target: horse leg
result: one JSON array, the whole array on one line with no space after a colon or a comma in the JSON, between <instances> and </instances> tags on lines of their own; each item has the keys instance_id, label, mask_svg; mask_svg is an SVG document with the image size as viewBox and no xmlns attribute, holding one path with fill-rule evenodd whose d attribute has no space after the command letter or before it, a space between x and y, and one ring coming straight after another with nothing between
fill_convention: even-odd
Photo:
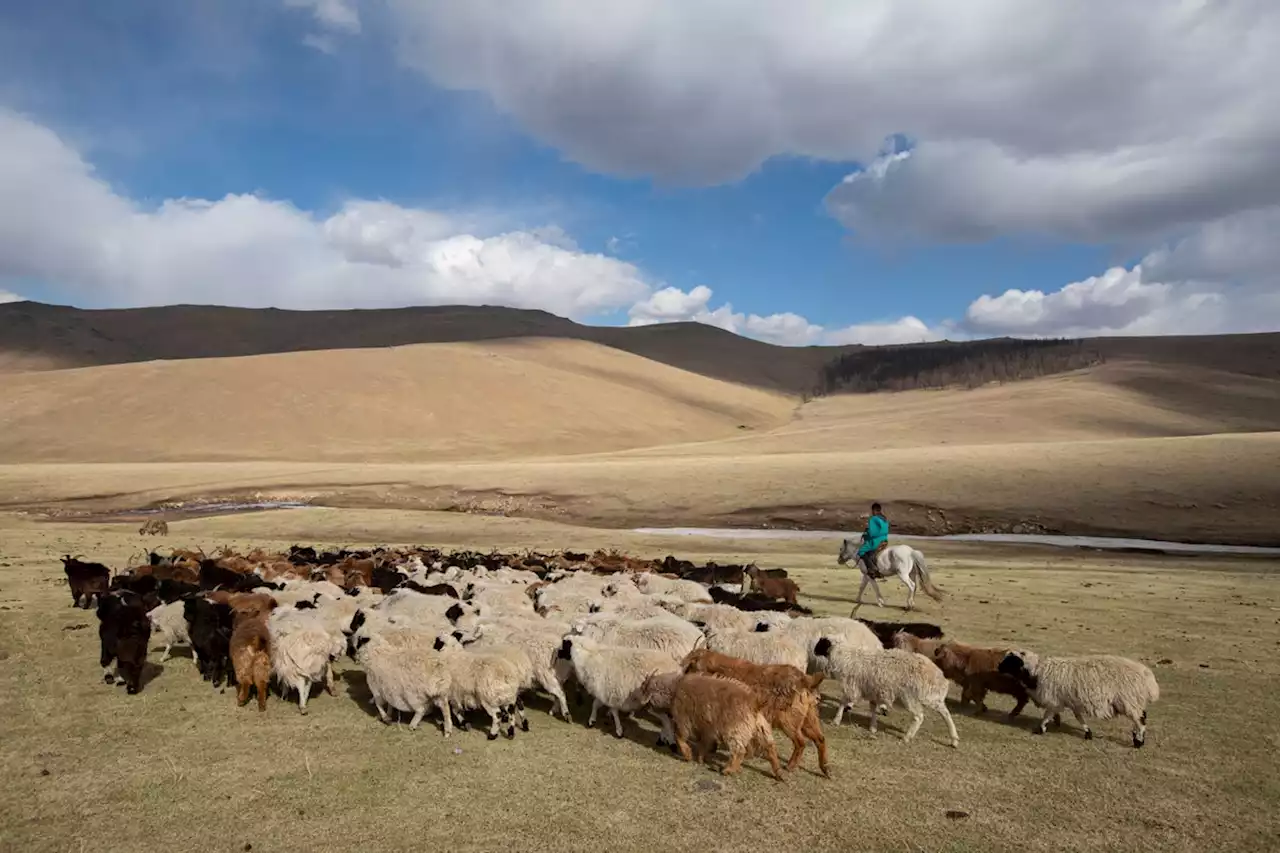
<instances>
[{"instance_id":1,"label":"horse leg","mask_svg":"<svg viewBox=\"0 0 1280 853\"><path fill-rule=\"evenodd\" d=\"M916 590L916 585L911 578L911 567L907 567L905 571L899 570L899 576L908 589L908 593L906 609L909 611L913 609Z\"/></svg>"},{"instance_id":2,"label":"horse leg","mask_svg":"<svg viewBox=\"0 0 1280 853\"><path fill-rule=\"evenodd\" d=\"M872 587L877 599L877 606L882 608L886 606L880 589L878 585L878 581L874 578L869 578Z\"/></svg>"},{"instance_id":3,"label":"horse leg","mask_svg":"<svg viewBox=\"0 0 1280 853\"><path fill-rule=\"evenodd\" d=\"M862 577L856 598L855 597L854 607L850 617L852 619L857 610L863 603L863 595L869 581L869 577L864 567L861 572Z\"/></svg>"}]
</instances>

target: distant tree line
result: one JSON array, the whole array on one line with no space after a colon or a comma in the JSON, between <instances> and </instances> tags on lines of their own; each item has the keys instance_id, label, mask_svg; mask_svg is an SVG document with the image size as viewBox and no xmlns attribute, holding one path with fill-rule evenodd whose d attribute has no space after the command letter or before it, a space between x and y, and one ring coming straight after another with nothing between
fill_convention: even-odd
<instances>
[{"instance_id":1,"label":"distant tree line","mask_svg":"<svg viewBox=\"0 0 1280 853\"><path fill-rule=\"evenodd\" d=\"M946 342L870 348L843 353L823 366L814 396L918 389L973 388L988 384L1022 380L1074 370L1101 363L1104 359L1101 353L1077 339L1044 339L1028 340L1003 338L968 342Z\"/></svg>"}]
</instances>

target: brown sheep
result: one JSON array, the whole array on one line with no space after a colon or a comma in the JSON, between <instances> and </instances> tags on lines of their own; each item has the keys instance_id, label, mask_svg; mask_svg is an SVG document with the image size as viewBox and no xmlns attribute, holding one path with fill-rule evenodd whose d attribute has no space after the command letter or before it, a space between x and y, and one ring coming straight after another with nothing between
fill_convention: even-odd
<instances>
[{"instance_id":1,"label":"brown sheep","mask_svg":"<svg viewBox=\"0 0 1280 853\"><path fill-rule=\"evenodd\" d=\"M943 641L936 639L926 639L904 632L899 632L893 635L889 648L905 649L922 655L932 660L938 648L942 645Z\"/></svg>"},{"instance_id":2,"label":"brown sheep","mask_svg":"<svg viewBox=\"0 0 1280 853\"><path fill-rule=\"evenodd\" d=\"M266 707L267 691L271 670L271 642L265 613L250 611L236 611L230 642L230 655L237 684L237 702L241 707L248 702L251 687L257 690L257 702L259 711L264 712Z\"/></svg>"},{"instance_id":3,"label":"brown sheep","mask_svg":"<svg viewBox=\"0 0 1280 853\"><path fill-rule=\"evenodd\" d=\"M824 678L824 674L807 675L796 667L788 665L762 665L701 648L688 653L681 664L685 672L721 675L736 679L751 688L759 697L761 711L772 726L782 731L792 741L793 751L787 763L787 771L794 771L799 765L808 740L813 741L818 751L820 769L825 777L831 778L825 739L818 712L818 687Z\"/></svg>"},{"instance_id":4,"label":"brown sheep","mask_svg":"<svg viewBox=\"0 0 1280 853\"><path fill-rule=\"evenodd\" d=\"M1009 719L1016 719L1030 699L1026 686L1012 676L998 671L999 664L1009 651L1004 648L977 647L955 642L946 642L939 645L932 658L946 677L962 687L961 706L971 700L975 702L979 714L986 712L985 697L989 691L1013 697L1016 702L1015 708L1009 713Z\"/></svg>"},{"instance_id":5,"label":"brown sheep","mask_svg":"<svg viewBox=\"0 0 1280 853\"><path fill-rule=\"evenodd\" d=\"M252 616L257 616L265 619L277 606L277 601L267 593L245 592L236 593L223 590L213 590L205 593L205 598L216 603L226 604L231 607L237 617L242 614Z\"/></svg>"},{"instance_id":6,"label":"brown sheep","mask_svg":"<svg viewBox=\"0 0 1280 853\"><path fill-rule=\"evenodd\" d=\"M782 600L793 605L797 604L796 597L799 591L798 585L788 578L774 578L766 575L753 565L747 568L746 573L750 580L751 588L760 592L769 598Z\"/></svg>"},{"instance_id":7,"label":"brown sheep","mask_svg":"<svg viewBox=\"0 0 1280 853\"><path fill-rule=\"evenodd\" d=\"M775 779L784 781L779 760L769 724L759 709L759 700L755 691L735 679L715 675L687 674L680 678L671 692L670 711L677 749L685 761L707 762L713 743L723 744L731 755L721 772L727 776L740 772L744 760L762 751L769 760ZM648 702L651 689L666 693L668 684L654 685L651 676L641 686L639 694L642 701ZM694 750L690 749L690 739L694 744Z\"/></svg>"}]
</instances>

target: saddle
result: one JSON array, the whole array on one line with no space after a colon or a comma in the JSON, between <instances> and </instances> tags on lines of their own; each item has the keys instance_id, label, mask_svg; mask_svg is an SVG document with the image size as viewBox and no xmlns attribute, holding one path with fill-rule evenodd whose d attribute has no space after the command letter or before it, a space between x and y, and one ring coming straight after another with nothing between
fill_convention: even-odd
<instances>
[{"instance_id":1,"label":"saddle","mask_svg":"<svg viewBox=\"0 0 1280 853\"><path fill-rule=\"evenodd\" d=\"M886 576L884 573L880 572L875 562L880 554L888 547L888 539L863 556L864 564L866 567L868 575L879 579Z\"/></svg>"}]
</instances>

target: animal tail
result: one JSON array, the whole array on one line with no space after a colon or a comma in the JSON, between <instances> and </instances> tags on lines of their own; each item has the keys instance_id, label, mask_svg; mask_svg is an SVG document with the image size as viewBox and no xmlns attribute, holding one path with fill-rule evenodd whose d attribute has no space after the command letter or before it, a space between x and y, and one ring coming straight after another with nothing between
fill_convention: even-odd
<instances>
[{"instance_id":1,"label":"animal tail","mask_svg":"<svg viewBox=\"0 0 1280 853\"><path fill-rule=\"evenodd\" d=\"M942 591L932 583L929 574L928 566L923 554L917 550L913 550L912 555L915 569L921 587L925 593L935 600L942 601L943 597Z\"/></svg>"}]
</instances>

